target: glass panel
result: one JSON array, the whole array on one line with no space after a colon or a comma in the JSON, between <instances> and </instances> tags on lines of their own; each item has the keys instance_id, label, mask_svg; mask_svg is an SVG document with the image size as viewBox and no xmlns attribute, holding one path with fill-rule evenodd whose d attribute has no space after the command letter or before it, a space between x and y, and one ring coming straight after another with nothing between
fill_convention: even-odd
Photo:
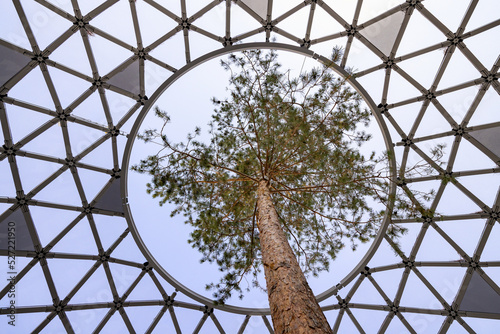
<instances>
[{"instance_id":1,"label":"glass panel","mask_svg":"<svg viewBox=\"0 0 500 334\"><path fill-rule=\"evenodd\" d=\"M500 295L475 271L474 271L466 292L464 297L460 306L460 310L465 311L478 312L493 313L500 314Z\"/></svg>"}]
</instances>

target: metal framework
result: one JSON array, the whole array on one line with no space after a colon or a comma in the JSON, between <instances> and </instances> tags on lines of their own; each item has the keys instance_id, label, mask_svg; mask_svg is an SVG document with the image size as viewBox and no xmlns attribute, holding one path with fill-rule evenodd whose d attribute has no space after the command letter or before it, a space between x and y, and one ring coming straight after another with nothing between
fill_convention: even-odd
<instances>
[{"instance_id":1,"label":"metal framework","mask_svg":"<svg viewBox=\"0 0 500 334\"><path fill-rule=\"evenodd\" d=\"M351 84L362 94L378 121L397 166L397 184L411 194L422 189L436 189L434 201L422 204L430 214L412 219L399 219L393 214L392 221L407 226L410 232L396 245L382 230L373 246L351 274L318 297L334 332L485 333L500 325L499 188L500 157L499 70L500 3L495 0L470 0L463 6L436 0L379 1L378 15L366 11L369 1L355 0L350 11L342 9L339 1L217 0L200 3L196 1L124 0L79 1L11 0L1 14L17 22L18 30L0 29L0 117L4 145L0 148L0 253L5 271L15 274L15 286L5 280L0 292L1 332L12 330L6 320L11 311L9 290L46 296L15 307L19 332L113 332L117 330L135 332L251 333L256 320L272 334L268 309L216 305L177 282L155 261L135 228L128 203L127 172L133 141L149 108L172 82L204 61L234 51L251 48L279 48L325 61L324 51L339 44L345 51L337 71L342 75L346 67L355 68ZM434 170L431 176L408 178L404 169L417 158L422 160ZM446 164L441 167L430 158L429 146L440 141L448 143ZM89 71L72 60L65 46L72 39L81 39L80 61L88 62ZM148 15L160 18L155 41L146 43L145 32ZM9 268L9 227L16 225L16 266ZM66 240L94 245L97 251L72 252ZM106 297L86 300L80 295L89 296L89 285L108 291ZM42 18L59 23L49 38L39 26ZM103 71L103 56L124 60ZM165 52L157 51L179 36L183 42ZM133 293L148 280L150 287L148 297ZM168 59L168 54L183 55L182 65ZM115 16L119 8L125 8L130 21ZM89 229L88 239L77 240L83 228ZM242 33L233 33L239 22L246 22ZM38 282L41 286L31 289L22 281ZM76 199L66 195L69 187L76 191ZM137 247L133 256L123 249ZM103 225L113 225L114 234L109 232ZM498 17L483 21L489 12ZM154 75L148 71L148 64L154 64ZM35 175L37 170L46 171L42 178ZM88 185L100 181L99 190ZM124 269L130 279L119 278ZM102 113L82 112L98 108ZM429 34L418 35L421 28ZM487 52L495 57L482 57Z\"/></svg>"}]
</instances>

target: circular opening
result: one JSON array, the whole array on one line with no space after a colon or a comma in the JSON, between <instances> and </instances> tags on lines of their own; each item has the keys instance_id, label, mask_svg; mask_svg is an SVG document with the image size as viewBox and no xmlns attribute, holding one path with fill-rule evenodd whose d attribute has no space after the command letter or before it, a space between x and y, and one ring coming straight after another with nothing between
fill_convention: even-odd
<instances>
[{"instance_id":1,"label":"circular opening","mask_svg":"<svg viewBox=\"0 0 500 334\"><path fill-rule=\"evenodd\" d=\"M149 175L128 171L127 183L129 204L133 227L146 249L147 257L151 257L174 281L174 285L179 282L181 292L186 288L204 302L213 299L212 291L204 289L208 283L217 283L223 274L216 264L200 263L201 254L186 242L194 228L183 223L183 216L169 217L173 207L167 204L162 207L158 206L158 199L152 199L150 194L146 194L146 184L152 180ZM228 57L224 55L204 63L181 77L156 99L152 99L151 103L168 113L172 121L163 128L172 142L186 141L186 136L197 127L201 127L202 139L213 114L214 106L211 101L212 96L222 100L228 96L228 81L230 73L223 70L220 65L220 60ZM349 274L376 246L372 239L365 243L357 242L358 246L355 252L351 250L349 241L346 242L346 247L338 253L337 258L330 264L330 271L323 271L316 277L308 274L308 282L316 295L332 289L340 282L346 283L345 279ZM244 291L245 297L241 300L234 296L227 300L226 304L253 309L267 308L267 294L260 289L252 288L251 277L248 282L244 279L241 284L243 289L250 286L250 291ZM282 65L282 69L290 69L291 75L297 75L321 64L309 57L288 52L279 52L279 61ZM162 148L161 143L135 140L129 157L130 167L149 155L154 155ZM374 137L362 146L361 150L365 155L374 150L379 154L386 149L387 141L371 115L370 125L366 130ZM152 107L145 117L140 118L134 127L139 134L148 129L157 129L163 127L163 121L155 116ZM265 287L264 277L261 273L258 278L260 284ZM363 101L362 108L369 108Z\"/></svg>"}]
</instances>

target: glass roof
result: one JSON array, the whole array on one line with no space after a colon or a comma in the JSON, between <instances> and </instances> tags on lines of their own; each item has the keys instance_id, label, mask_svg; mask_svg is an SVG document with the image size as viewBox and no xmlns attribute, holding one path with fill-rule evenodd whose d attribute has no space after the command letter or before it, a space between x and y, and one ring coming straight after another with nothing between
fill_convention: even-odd
<instances>
[{"instance_id":1,"label":"glass roof","mask_svg":"<svg viewBox=\"0 0 500 334\"><path fill-rule=\"evenodd\" d=\"M179 78L179 94L170 96L180 105L192 103L194 93L184 75L191 71L193 80L204 74L198 65L231 52L252 48L275 48L322 61L338 45L345 51L337 70L342 75L348 67L354 74L349 81L363 96L379 124L386 143L396 155L398 185L410 194L434 189L437 197L423 206L435 215L391 220L409 229L396 246L383 232L353 265L354 271L342 279L327 282L328 289L318 295L330 325L338 333L494 333L500 324L500 88L498 70L500 66L500 3L496 0L356 0L346 1L314 0L185 0L171 1L149 0L15 0L3 2L0 14L0 140L0 250L4 283L0 288L0 332L86 333L91 332L261 333L273 330L266 303L217 306L161 266L149 250L133 220L142 207L129 200L137 190L129 184L133 141L148 111ZM432 174L420 177L405 175L405 166L422 160L431 166ZM446 143L442 167L431 160L433 146ZM15 286L7 280L15 275ZM15 318L8 318L15 306ZM172 242L166 234L162 242Z\"/></svg>"}]
</instances>

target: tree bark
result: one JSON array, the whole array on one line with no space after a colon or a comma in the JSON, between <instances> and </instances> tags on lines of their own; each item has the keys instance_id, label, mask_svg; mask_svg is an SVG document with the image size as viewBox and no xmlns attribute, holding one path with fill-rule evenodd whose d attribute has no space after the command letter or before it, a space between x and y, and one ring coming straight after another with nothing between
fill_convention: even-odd
<instances>
[{"instance_id":1,"label":"tree bark","mask_svg":"<svg viewBox=\"0 0 500 334\"><path fill-rule=\"evenodd\" d=\"M292 334L333 333L310 288L294 254L289 244L285 233L279 222L277 213L271 198L268 182L264 180L259 182L257 204L258 214L257 224L260 235L260 243L265 274L272 320L276 334L290 333Z\"/></svg>"}]
</instances>

